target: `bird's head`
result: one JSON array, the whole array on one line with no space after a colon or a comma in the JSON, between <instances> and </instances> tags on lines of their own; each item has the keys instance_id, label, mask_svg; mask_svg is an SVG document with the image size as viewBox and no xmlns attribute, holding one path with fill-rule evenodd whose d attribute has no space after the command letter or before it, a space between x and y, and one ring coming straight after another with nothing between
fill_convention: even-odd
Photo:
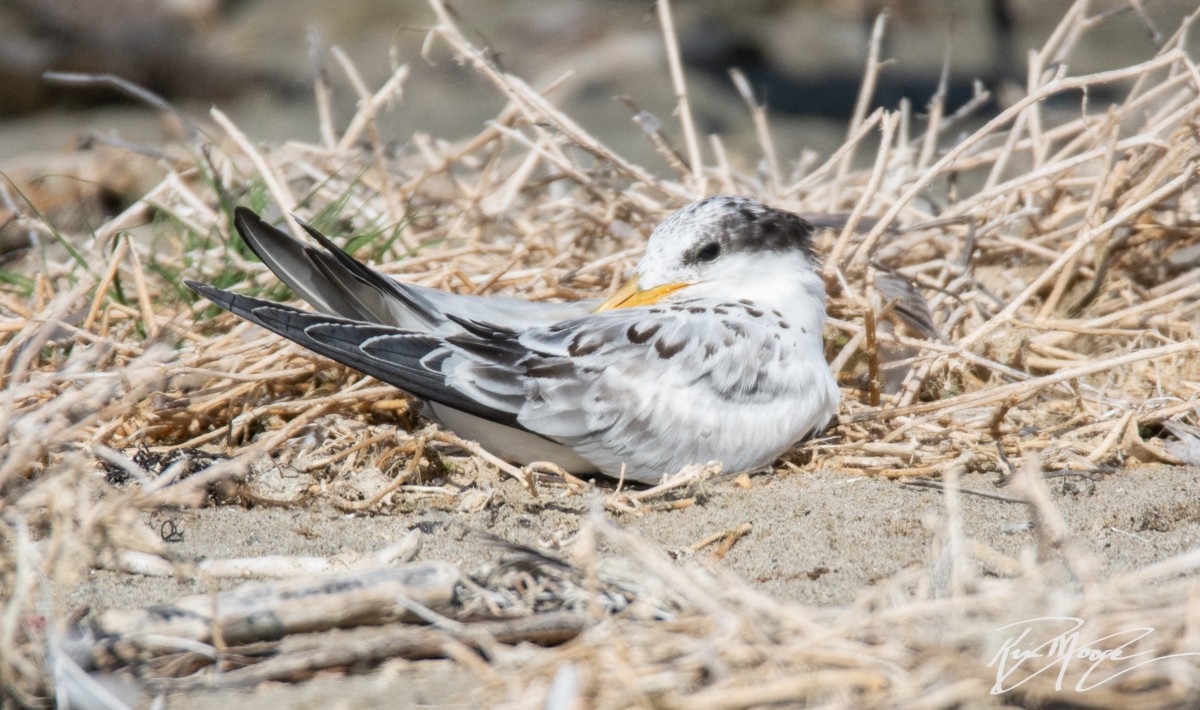
<instances>
[{"instance_id":1,"label":"bird's head","mask_svg":"<svg viewBox=\"0 0 1200 710\"><path fill-rule=\"evenodd\" d=\"M599 307L598 311L657 303L668 299L709 295L726 296L745 289L771 289L772 282L804 276L815 277L819 262L813 250L813 227L801 217L740 196L715 196L690 204L672 214L656 227L650 235L645 253L629 282Z\"/></svg>"}]
</instances>

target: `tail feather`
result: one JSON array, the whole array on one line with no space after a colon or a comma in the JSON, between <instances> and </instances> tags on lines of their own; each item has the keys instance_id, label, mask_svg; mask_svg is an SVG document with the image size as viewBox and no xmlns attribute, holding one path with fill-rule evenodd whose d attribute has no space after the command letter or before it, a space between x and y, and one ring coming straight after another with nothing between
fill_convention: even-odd
<instances>
[{"instance_id":1,"label":"tail feather","mask_svg":"<svg viewBox=\"0 0 1200 710\"><path fill-rule=\"evenodd\" d=\"M235 211L235 226L245 242L264 263L298 295L323 313L350 319L383 323L423 331L434 330L444 320L419 294L380 274L356 260L311 226L301 222L301 226L323 247L324 251L306 245L267 223L249 209L239 206Z\"/></svg>"},{"instance_id":2,"label":"tail feather","mask_svg":"<svg viewBox=\"0 0 1200 710\"><path fill-rule=\"evenodd\" d=\"M322 249L309 246L267 223L247 208L235 208L235 226L252 251L301 298L323 313L350 319L387 324L412 331L452 335L464 333L461 321L485 320L503 328L524 328L582 316L592 311L600 300L592 300L563 303L534 302L495 296L460 295L396 281L368 267L347 254L317 230L304 222L299 223Z\"/></svg>"}]
</instances>

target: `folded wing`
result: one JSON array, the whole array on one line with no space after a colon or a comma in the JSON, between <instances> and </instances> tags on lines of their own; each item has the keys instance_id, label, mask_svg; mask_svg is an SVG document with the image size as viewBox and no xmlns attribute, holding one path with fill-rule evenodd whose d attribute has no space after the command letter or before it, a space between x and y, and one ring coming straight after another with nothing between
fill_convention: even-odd
<instances>
[{"instance_id":1,"label":"folded wing","mask_svg":"<svg viewBox=\"0 0 1200 710\"><path fill-rule=\"evenodd\" d=\"M186 281L186 285L201 296L242 318L284 337L308 349L423 398L429 399L495 422L517 427L516 412L486 406L448 385L444 374L423 362L427 357L437 362L445 342L435 335L405 331L391 326L379 325L298 310L292 307L256 298L234 294L201 283Z\"/></svg>"}]
</instances>

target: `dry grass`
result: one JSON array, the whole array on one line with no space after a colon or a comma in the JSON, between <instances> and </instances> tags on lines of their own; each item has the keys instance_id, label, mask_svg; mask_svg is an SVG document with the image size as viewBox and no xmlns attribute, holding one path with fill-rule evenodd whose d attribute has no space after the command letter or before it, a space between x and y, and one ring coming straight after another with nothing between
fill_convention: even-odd
<instances>
[{"instance_id":1,"label":"dry grass","mask_svg":"<svg viewBox=\"0 0 1200 710\"><path fill-rule=\"evenodd\" d=\"M825 162L788 173L760 107L751 106L762 143L761 174L736 170L718 139L696 136L677 55L668 53L680 100L683 152L653 130L648 136L673 174L663 177L610 151L525 82L504 72L467 41L438 0L430 43L444 43L493 82L509 104L477 137L453 144L420 134L398 155L384 148L374 118L401 97L406 68L372 92L342 55L334 55L360 96L359 112L342 133L321 109L321 142L257 146L216 109L211 135L192 128L159 155L164 177L142 200L77 241L23 209L19 225L69 257L12 282L0 295L0 371L5 385L0 456L0 679L10 701L37 702L51 686L45 652L62 630L45 585L63 585L122 550L159 553L161 544L137 533L136 508L263 498L244 481L264 455L328 477L370 463L385 475L371 492L318 484L276 504L301 505L319 496L347 509L387 509L410 497L465 494L438 476L517 477L533 495L567 495L583 484L510 466L444 432L419 429L397 391L310 355L190 298L179 286L183 276L282 296L271 276L228 237L233 204L300 215L330 234L354 233L350 247L398 279L468 293L504 292L534 299L592 297L612 288L636 261L649 229L668 211L709 193L739 193L806 214L841 214L820 237L831 298L828 354L845 389L839 426L789 465L897 477L936 476L966 470L997 470L1036 512L1045 549L1001 578L980 579L963 560L984 554L954 527L956 473L944 481L949 518L939 541L947 565L896 578L846 610L787 606L712 572L683 571L596 517L591 534L660 585L645 609L672 609L670 624L645 610L596 624L551 661L510 667L503 653L492 657L497 670L522 679L494 690L519 706L571 682L599 705L656 704L733 708L774 702L946 707L987 694L999 618L1086 614L1095 628L1155 627L1160 653L1200 649L1194 554L1111 579L1099 579L1058 526L1038 471L1092 472L1140 462L1183 463L1160 435L1165 421L1197 426L1200 214L1200 73L1182 49L1185 26L1144 64L1088 76L1070 76L1063 61L1096 20L1078 3L1040 51L1031 54L1025 95L962 139L963 115L948 116L935 96L923 133L911 109L857 113L845 145ZM1070 702L1108 706L1181 703L1200 689L1196 663L1180 659L1153 664ZM691 485L713 473L699 468L657 490L605 494L611 511L682 504ZM920 287L940 336L924 336L902 304L875 283L887 273L900 273ZM219 462L199 473L145 462L181 447L222 454ZM1011 697L1029 705L1054 695L1054 677L1042 674ZM1078 102L1098 85L1121 87L1124 99L1101 110ZM93 472L98 461L138 479L132 490L107 487ZM327 107L324 69L315 73L318 106ZM854 169L854 156L872 149L872 168ZM674 44L666 2L659 4L669 47ZM317 420L334 436L312 436Z\"/></svg>"}]
</instances>

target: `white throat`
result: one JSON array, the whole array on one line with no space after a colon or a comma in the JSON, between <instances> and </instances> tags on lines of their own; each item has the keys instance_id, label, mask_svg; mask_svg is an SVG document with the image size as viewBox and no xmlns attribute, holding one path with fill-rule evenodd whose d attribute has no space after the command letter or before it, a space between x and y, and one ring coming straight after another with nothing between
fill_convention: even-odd
<instances>
[{"instance_id":1,"label":"white throat","mask_svg":"<svg viewBox=\"0 0 1200 710\"><path fill-rule=\"evenodd\" d=\"M777 310L796 326L804 326L808 332L820 336L823 331L826 317L826 296L824 283L803 254L796 252L732 256L707 279L678 291L676 298L717 298L728 301L747 300L766 310Z\"/></svg>"}]
</instances>

